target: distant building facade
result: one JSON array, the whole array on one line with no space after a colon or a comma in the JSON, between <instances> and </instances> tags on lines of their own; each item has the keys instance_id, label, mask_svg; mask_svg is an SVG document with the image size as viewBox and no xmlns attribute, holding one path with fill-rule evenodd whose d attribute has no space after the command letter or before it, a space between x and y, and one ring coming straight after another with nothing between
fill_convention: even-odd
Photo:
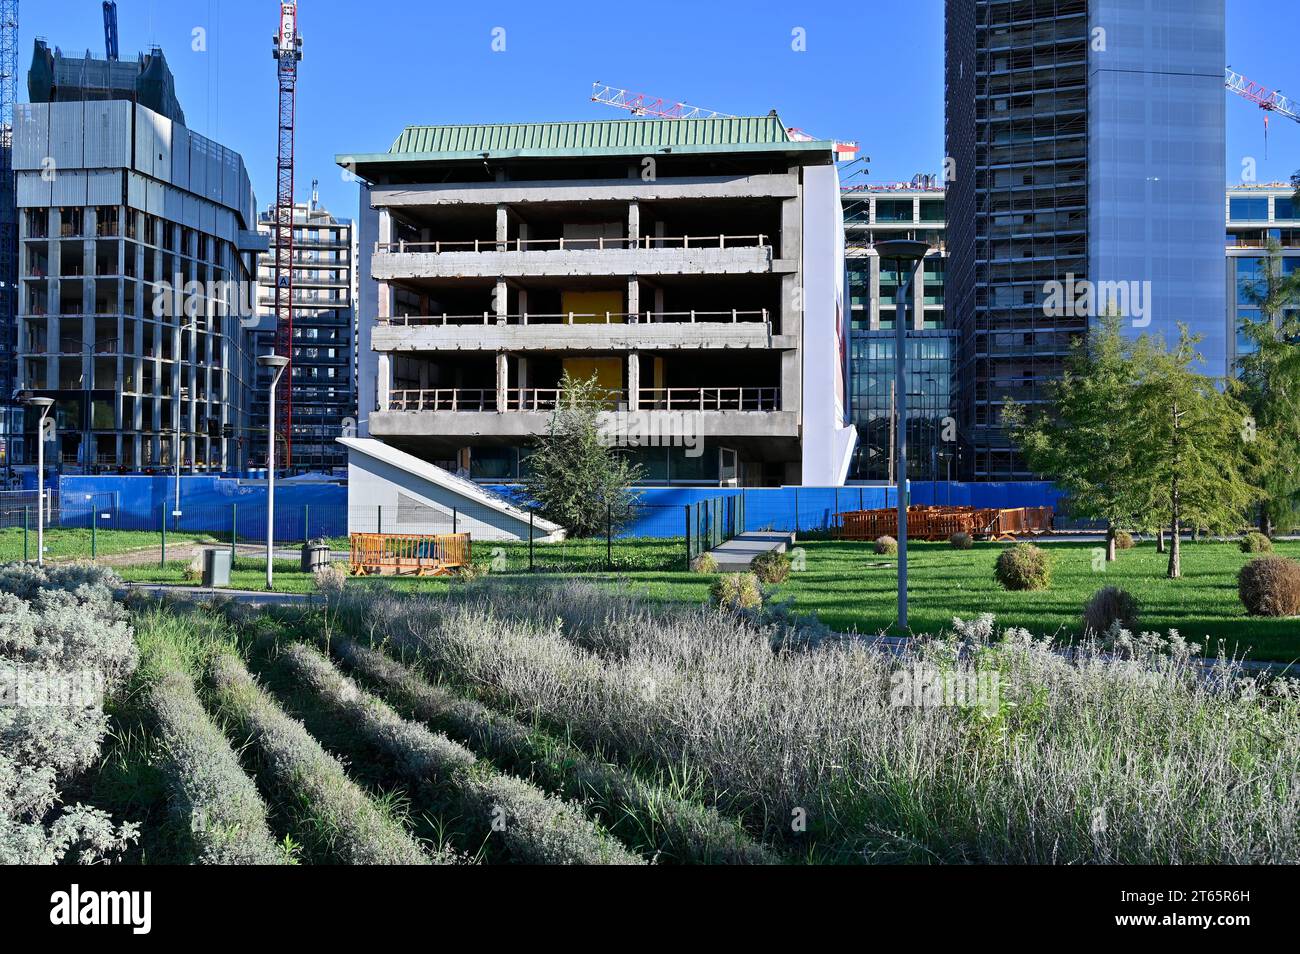
<instances>
[{"instance_id":1,"label":"distant building facade","mask_svg":"<svg viewBox=\"0 0 1300 954\"><path fill-rule=\"evenodd\" d=\"M294 206L293 220L294 262L293 273L292 436L291 469L298 471L329 470L347 465L347 452L335 439L355 433L357 413L354 288L355 284L355 238L352 220L337 218L319 205L313 183L312 201ZM258 260L258 311L263 316L256 333L256 351L260 354L275 351L274 246ZM264 460L265 436L269 421L267 401L271 371L258 366L253 404L253 429L261 435L256 460ZM274 206L260 215L257 227L274 242Z\"/></svg>"},{"instance_id":2,"label":"distant building facade","mask_svg":"<svg viewBox=\"0 0 1300 954\"><path fill-rule=\"evenodd\" d=\"M900 276L874 252L875 241L904 238L929 242L932 250L919 266L908 305L910 324L907 334L909 380L908 415L908 467L911 479L931 480L955 477L961 445L953 418L953 383L956 337L945 320L945 193L932 177L919 176L909 183L844 188L841 195L844 212L850 339L849 407L858 438L849 475L851 481L878 483L894 479L895 362L896 295Z\"/></svg>"}]
</instances>

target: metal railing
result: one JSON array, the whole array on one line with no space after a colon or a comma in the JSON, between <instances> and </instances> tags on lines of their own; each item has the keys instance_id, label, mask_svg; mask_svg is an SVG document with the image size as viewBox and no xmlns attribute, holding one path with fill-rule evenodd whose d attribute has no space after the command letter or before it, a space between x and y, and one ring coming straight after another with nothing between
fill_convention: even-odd
<instances>
[{"instance_id":1,"label":"metal railing","mask_svg":"<svg viewBox=\"0 0 1300 954\"><path fill-rule=\"evenodd\" d=\"M732 309L726 310L653 311L629 312L599 312L523 313L499 315L489 311L473 314L451 315L453 314L379 317L377 321L380 325L415 326L481 325L488 326L498 324L525 326L535 325L614 324L663 323L770 323L769 309L746 310Z\"/></svg>"},{"instance_id":2,"label":"metal railing","mask_svg":"<svg viewBox=\"0 0 1300 954\"><path fill-rule=\"evenodd\" d=\"M770 237L765 234L739 235L722 235L643 236L639 238L617 237L533 239L490 239L376 242L375 253L403 253L486 252L566 250L583 251L615 249L691 249L754 247L760 248L768 246Z\"/></svg>"},{"instance_id":3,"label":"metal railing","mask_svg":"<svg viewBox=\"0 0 1300 954\"><path fill-rule=\"evenodd\" d=\"M509 388L504 390L503 404L496 389L445 388L441 389L395 389L390 392L387 411L550 411L558 405L562 391L558 388ZM704 387L700 388L642 388L637 391L639 410L753 411L764 412L780 410L780 387ZM621 388L604 391L604 402L612 409L625 406L629 393Z\"/></svg>"}]
</instances>

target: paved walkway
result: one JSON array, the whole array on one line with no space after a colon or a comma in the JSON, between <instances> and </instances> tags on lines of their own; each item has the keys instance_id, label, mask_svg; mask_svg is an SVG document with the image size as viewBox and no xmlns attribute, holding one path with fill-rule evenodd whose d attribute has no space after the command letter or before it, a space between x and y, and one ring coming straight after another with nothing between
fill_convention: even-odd
<instances>
[{"instance_id":1,"label":"paved walkway","mask_svg":"<svg viewBox=\"0 0 1300 954\"><path fill-rule=\"evenodd\" d=\"M256 606L311 604L313 598L312 594L281 592L254 591L223 588L210 588L198 586L128 582L126 586L132 590L156 597L167 597L205 602L209 602L218 597L229 598Z\"/></svg>"}]
</instances>

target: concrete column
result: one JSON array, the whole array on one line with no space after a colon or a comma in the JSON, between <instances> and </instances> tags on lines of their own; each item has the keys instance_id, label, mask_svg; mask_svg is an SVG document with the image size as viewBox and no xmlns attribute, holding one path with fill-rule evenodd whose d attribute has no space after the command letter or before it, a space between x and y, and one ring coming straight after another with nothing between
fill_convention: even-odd
<instances>
[{"instance_id":1,"label":"concrete column","mask_svg":"<svg viewBox=\"0 0 1300 954\"><path fill-rule=\"evenodd\" d=\"M496 317L496 324L501 325L507 324L508 308L508 287L505 278L499 278L496 283L494 295L494 309Z\"/></svg>"},{"instance_id":2,"label":"concrete column","mask_svg":"<svg viewBox=\"0 0 1300 954\"><path fill-rule=\"evenodd\" d=\"M635 317L640 310L640 304L639 281L635 275L628 278L627 285L625 311L632 316L629 320L634 322L639 319Z\"/></svg>"},{"instance_id":3,"label":"concrete column","mask_svg":"<svg viewBox=\"0 0 1300 954\"><path fill-rule=\"evenodd\" d=\"M497 403L498 412L503 411L507 403L507 391L509 386L508 375L508 355L504 352L498 352L496 358L496 381Z\"/></svg>"},{"instance_id":4,"label":"concrete column","mask_svg":"<svg viewBox=\"0 0 1300 954\"><path fill-rule=\"evenodd\" d=\"M522 315L527 313L528 309L528 293L527 289L521 287L516 291L518 312Z\"/></svg>"},{"instance_id":5,"label":"concrete column","mask_svg":"<svg viewBox=\"0 0 1300 954\"><path fill-rule=\"evenodd\" d=\"M391 356L385 352L379 352L376 361L377 366L376 375L376 410L383 411L388 409L390 400L391 382Z\"/></svg>"},{"instance_id":6,"label":"concrete column","mask_svg":"<svg viewBox=\"0 0 1300 954\"><path fill-rule=\"evenodd\" d=\"M924 261L917 263L915 277L913 284L913 300L911 304L911 315L913 319L912 330L922 330L924 323Z\"/></svg>"},{"instance_id":7,"label":"concrete column","mask_svg":"<svg viewBox=\"0 0 1300 954\"><path fill-rule=\"evenodd\" d=\"M783 411L799 411L800 407L802 372L801 351L787 350L781 353L781 399L780 406Z\"/></svg>"},{"instance_id":8,"label":"concrete column","mask_svg":"<svg viewBox=\"0 0 1300 954\"><path fill-rule=\"evenodd\" d=\"M629 411L639 411L640 369L639 353L635 351L629 351L627 358L627 372L626 376L628 395L627 406Z\"/></svg>"},{"instance_id":9,"label":"concrete column","mask_svg":"<svg viewBox=\"0 0 1300 954\"><path fill-rule=\"evenodd\" d=\"M524 389L529 387L528 378L528 359L522 355L517 358L517 376L518 380L517 385L519 388Z\"/></svg>"},{"instance_id":10,"label":"concrete column","mask_svg":"<svg viewBox=\"0 0 1300 954\"><path fill-rule=\"evenodd\" d=\"M498 204L496 207L496 232L495 237L498 244L498 251L504 250L508 236L509 208L504 204Z\"/></svg>"},{"instance_id":11,"label":"concrete column","mask_svg":"<svg viewBox=\"0 0 1300 954\"><path fill-rule=\"evenodd\" d=\"M654 290L654 311L660 313L664 312L664 295L662 287L656 286Z\"/></svg>"},{"instance_id":12,"label":"concrete column","mask_svg":"<svg viewBox=\"0 0 1300 954\"><path fill-rule=\"evenodd\" d=\"M869 263L869 322L868 327L872 330L879 330L880 324L880 291L881 259L879 255L873 253L868 259Z\"/></svg>"},{"instance_id":13,"label":"concrete column","mask_svg":"<svg viewBox=\"0 0 1300 954\"><path fill-rule=\"evenodd\" d=\"M628 206L627 236L634 244L640 237L640 209L638 201L631 201Z\"/></svg>"}]
</instances>

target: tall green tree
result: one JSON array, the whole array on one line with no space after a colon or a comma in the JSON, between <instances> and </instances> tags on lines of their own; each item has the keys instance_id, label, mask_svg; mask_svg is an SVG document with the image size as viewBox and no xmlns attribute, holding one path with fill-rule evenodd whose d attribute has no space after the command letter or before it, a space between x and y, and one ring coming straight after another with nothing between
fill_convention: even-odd
<instances>
[{"instance_id":1,"label":"tall green tree","mask_svg":"<svg viewBox=\"0 0 1300 954\"><path fill-rule=\"evenodd\" d=\"M1239 531L1260 490L1249 481L1248 439L1242 428L1249 412L1224 381L1196 372L1195 365L1202 359L1195 349L1198 339L1180 325L1180 339L1174 347L1145 335L1134 344L1132 358L1137 383L1124 406L1140 436L1132 451L1136 487L1145 498L1142 510L1159 518L1171 531L1167 573L1171 579L1181 577L1181 530L1185 526L1219 532Z\"/></svg>"},{"instance_id":2,"label":"tall green tree","mask_svg":"<svg viewBox=\"0 0 1300 954\"><path fill-rule=\"evenodd\" d=\"M1300 514L1300 343L1300 271L1286 273L1279 243L1270 239L1259 277L1241 287L1242 294L1259 312L1258 319L1244 319L1239 330L1249 346L1237 361L1239 396L1249 411L1245 431L1249 443L1250 475L1261 491L1258 506L1259 529L1269 536L1279 524L1293 525Z\"/></svg>"},{"instance_id":3,"label":"tall green tree","mask_svg":"<svg viewBox=\"0 0 1300 954\"><path fill-rule=\"evenodd\" d=\"M1121 335L1121 319L1110 315L1099 320L1089 334L1074 341L1061 378L1051 388L1049 406L1034 415L1018 403L1009 405L1003 413L1013 439L1019 444L1032 470L1050 476L1065 493L1065 503L1071 515L1107 522L1107 561L1116 558L1115 532L1121 528L1145 529L1147 497L1135 472L1135 449L1141 437L1136 420L1124 410L1137 383L1130 342Z\"/></svg>"},{"instance_id":4,"label":"tall green tree","mask_svg":"<svg viewBox=\"0 0 1300 954\"><path fill-rule=\"evenodd\" d=\"M545 433L539 436L527 461L529 472L524 489L536 504L542 516L565 527L573 537L602 535L610 523L615 530L630 522L636 511L636 499L630 488L641 478L641 469L610 443L600 428L599 413L609 409L609 395L595 379L574 378L565 372L560 383L559 397Z\"/></svg>"}]
</instances>

